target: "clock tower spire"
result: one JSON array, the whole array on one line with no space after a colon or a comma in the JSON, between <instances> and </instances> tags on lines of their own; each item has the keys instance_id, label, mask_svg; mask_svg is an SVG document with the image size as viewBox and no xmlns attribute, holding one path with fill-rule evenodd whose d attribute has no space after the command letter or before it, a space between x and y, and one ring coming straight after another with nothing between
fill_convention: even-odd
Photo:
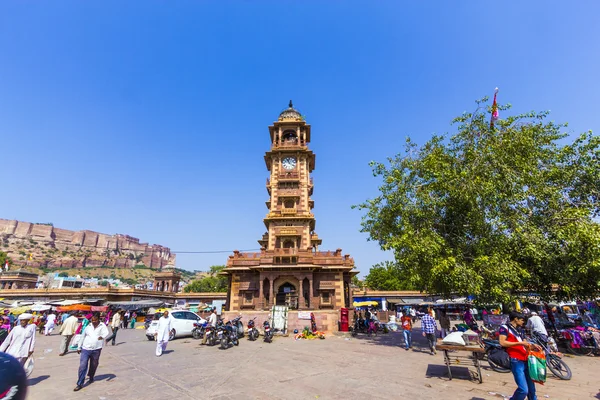
<instances>
[{"instance_id":1,"label":"clock tower spire","mask_svg":"<svg viewBox=\"0 0 600 400\"><path fill-rule=\"evenodd\" d=\"M270 147L263 157L270 175L266 182L266 187L269 198L266 202L267 213L263 221L267 231L258 242L261 246L261 253L243 253L236 251L230 256L222 273L228 276L229 284L227 307L228 311L239 311L243 309L267 310L274 306L286 306L292 309L329 309L332 313L331 323L336 327L337 310L342 307L349 307L352 302L350 287L351 276L358 274L354 269L354 260L348 255L342 255L342 250L328 251L318 251L322 241L315 232L315 218L312 212L314 203L311 197L314 189L312 173L315 168L316 156L309 147L311 139L311 127L290 100L289 107L281 112L277 120L269 127Z\"/></svg>"},{"instance_id":2,"label":"clock tower spire","mask_svg":"<svg viewBox=\"0 0 600 400\"><path fill-rule=\"evenodd\" d=\"M311 211L315 204L311 198L313 191L313 181L311 174L315 167L315 154L307 147L310 142L311 127L305 122L304 118L294 107L290 99L289 107L282 112L276 122L269 128L271 143L271 150L267 152L264 157L270 176L267 180L267 191L270 197L266 203L268 212L264 220L267 232L258 243L267 250L286 249L305 250L317 250L321 242L315 232L315 218ZM294 250L279 252L293 255Z\"/></svg>"}]
</instances>

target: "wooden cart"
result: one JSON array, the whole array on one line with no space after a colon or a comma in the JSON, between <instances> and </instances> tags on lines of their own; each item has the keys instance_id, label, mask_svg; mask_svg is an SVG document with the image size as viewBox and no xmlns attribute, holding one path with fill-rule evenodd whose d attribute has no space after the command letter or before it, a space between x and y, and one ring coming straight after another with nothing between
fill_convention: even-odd
<instances>
[{"instance_id":1,"label":"wooden cart","mask_svg":"<svg viewBox=\"0 0 600 400\"><path fill-rule=\"evenodd\" d=\"M477 346L444 345L439 340L435 348L444 352L444 361L448 369L448 374L450 381L452 378L451 365L472 365L477 369L476 373L479 383L483 383L483 379L481 370L480 359L485 352L484 348Z\"/></svg>"}]
</instances>

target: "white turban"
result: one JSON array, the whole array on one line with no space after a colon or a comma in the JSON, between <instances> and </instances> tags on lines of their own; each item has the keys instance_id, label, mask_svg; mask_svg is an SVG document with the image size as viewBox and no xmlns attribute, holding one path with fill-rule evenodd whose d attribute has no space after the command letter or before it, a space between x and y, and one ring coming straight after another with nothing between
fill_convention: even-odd
<instances>
[{"instance_id":1,"label":"white turban","mask_svg":"<svg viewBox=\"0 0 600 400\"><path fill-rule=\"evenodd\" d=\"M18 320L25 320L32 319L33 317L33 315L29 313L24 313L20 315L19 314Z\"/></svg>"}]
</instances>

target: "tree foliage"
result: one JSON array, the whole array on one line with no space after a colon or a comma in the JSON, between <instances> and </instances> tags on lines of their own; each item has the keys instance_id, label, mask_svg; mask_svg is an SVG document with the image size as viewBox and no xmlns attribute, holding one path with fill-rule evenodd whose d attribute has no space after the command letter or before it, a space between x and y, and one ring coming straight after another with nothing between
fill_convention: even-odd
<instances>
[{"instance_id":1,"label":"tree foliage","mask_svg":"<svg viewBox=\"0 0 600 400\"><path fill-rule=\"evenodd\" d=\"M9 255L5 252L1 252L0 250L0 267L3 271L4 270L5 264L8 259L9 267L9 268L12 267L12 259L7 256Z\"/></svg>"},{"instance_id":2,"label":"tree foliage","mask_svg":"<svg viewBox=\"0 0 600 400\"><path fill-rule=\"evenodd\" d=\"M598 222L600 190L600 138L587 131L572 140L564 132L566 125L547 121L548 112L521 114L497 121L493 127L489 125L490 108L483 109L484 97L474 113L465 113L452 121L458 130L451 136L435 136L420 148L408 138L405 151L384 163L371 162L374 175L383 180L379 196L358 206L365 211L361 228L384 249L394 251L399 274L410 277L416 288L434 294L475 295L480 302L510 300L520 292L535 292L546 298L586 298L599 296L600 256L600 227ZM500 106L505 112L511 106Z\"/></svg>"},{"instance_id":3,"label":"tree foliage","mask_svg":"<svg viewBox=\"0 0 600 400\"><path fill-rule=\"evenodd\" d=\"M410 279L410 276L406 276L405 271L392 262L388 261L374 265L370 270L364 281L366 286L370 289L375 290L391 291L406 290L410 290L415 289Z\"/></svg>"},{"instance_id":4,"label":"tree foliage","mask_svg":"<svg viewBox=\"0 0 600 400\"><path fill-rule=\"evenodd\" d=\"M217 274L220 272L226 267L222 265L212 266L211 265L210 270L211 275L202 278L194 280L183 288L183 291L187 293L204 292L226 292L228 289L228 284L227 277L219 275Z\"/></svg>"}]
</instances>

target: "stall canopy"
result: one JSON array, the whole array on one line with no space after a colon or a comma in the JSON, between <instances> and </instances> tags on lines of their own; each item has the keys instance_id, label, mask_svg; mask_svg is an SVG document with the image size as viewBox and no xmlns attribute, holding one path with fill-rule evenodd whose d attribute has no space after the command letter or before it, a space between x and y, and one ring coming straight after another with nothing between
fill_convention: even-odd
<instances>
[{"instance_id":1,"label":"stall canopy","mask_svg":"<svg viewBox=\"0 0 600 400\"><path fill-rule=\"evenodd\" d=\"M377 306L379 303L376 301L363 301L359 302L353 302L353 306L356 307L375 306Z\"/></svg>"},{"instance_id":2,"label":"stall canopy","mask_svg":"<svg viewBox=\"0 0 600 400\"><path fill-rule=\"evenodd\" d=\"M423 299L388 299L387 302L391 304L398 305L417 305L423 303Z\"/></svg>"},{"instance_id":3,"label":"stall canopy","mask_svg":"<svg viewBox=\"0 0 600 400\"><path fill-rule=\"evenodd\" d=\"M141 300L139 301L123 301L107 302L107 304L115 308L120 308L126 310L135 310L153 307L160 307L165 304L162 300Z\"/></svg>"},{"instance_id":4,"label":"stall canopy","mask_svg":"<svg viewBox=\"0 0 600 400\"><path fill-rule=\"evenodd\" d=\"M56 306L68 306L85 303L85 301L81 300L58 300L60 301L56 301L48 302L48 304Z\"/></svg>"}]
</instances>

